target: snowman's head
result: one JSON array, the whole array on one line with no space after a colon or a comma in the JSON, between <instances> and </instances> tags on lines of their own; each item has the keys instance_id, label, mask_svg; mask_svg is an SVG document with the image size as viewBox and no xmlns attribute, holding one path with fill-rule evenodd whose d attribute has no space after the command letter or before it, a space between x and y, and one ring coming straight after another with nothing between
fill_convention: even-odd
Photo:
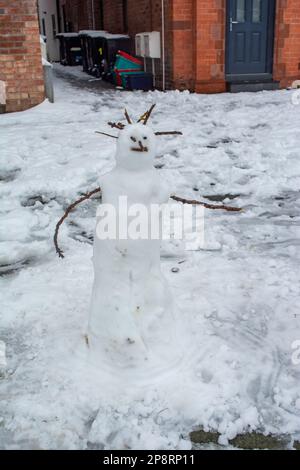
<instances>
[{"instance_id":1,"label":"snowman's head","mask_svg":"<svg viewBox=\"0 0 300 470\"><path fill-rule=\"evenodd\" d=\"M96 132L103 135L117 139L117 143L116 162L117 166L125 168L130 170L137 171L153 167L156 147L156 136L167 135L182 135L182 133L178 131L160 131L154 132L147 124L150 116L156 104L153 104L139 119L137 123L133 123L125 108L125 115L128 125L126 125L121 122L108 122L108 125L113 128L119 129L119 135L117 136L97 131Z\"/></svg>"},{"instance_id":2,"label":"snowman's head","mask_svg":"<svg viewBox=\"0 0 300 470\"><path fill-rule=\"evenodd\" d=\"M150 127L140 123L127 125L123 130L120 130L117 143L116 160L117 165L130 170L138 170L147 169L153 167L156 147L156 138L154 132Z\"/></svg>"}]
</instances>

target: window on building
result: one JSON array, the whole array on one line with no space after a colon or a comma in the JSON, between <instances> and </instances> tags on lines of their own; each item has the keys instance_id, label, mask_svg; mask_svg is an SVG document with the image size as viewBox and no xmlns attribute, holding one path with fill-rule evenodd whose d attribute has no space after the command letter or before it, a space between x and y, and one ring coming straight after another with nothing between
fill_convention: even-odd
<instances>
[{"instance_id":1,"label":"window on building","mask_svg":"<svg viewBox=\"0 0 300 470\"><path fill-rule=\"evenodd\" d=\"M245 0L237 0L236 7L236 20L241 23L245 22L246 10Z\"/></svg>"},{"instance_id":2,"label":"window on building","mask_svg":"<svg viewBox=\"0 0 300 470\"><path fill-rule=\"evenodd\" d=\"M123 20L123 30L124 32L128 32L128 22L127 5L127 0L123 0L122 2Z\"/></svg>"},{"instance_id":3,"label":"window on building","mask_svg":"<svg viewBox=\"0 0 300 470\"><path fill-rule=\"evenodd\" d=\"M55 38L57 33L56 24L56 19L54 14L52 14L51 17L52 24L52 28L53 38Z\"/></svg>"},{"instance_id":4,"label":"window on building","mask_svg":"<svg viewBox=\"0 0 300 470\"><path fill-rule=\"evenodd\" d=\"M261 11L262 9L261 0L253 0L252 20L254 23L258 23L261 22Z\"/></svg>"}]
</instances>

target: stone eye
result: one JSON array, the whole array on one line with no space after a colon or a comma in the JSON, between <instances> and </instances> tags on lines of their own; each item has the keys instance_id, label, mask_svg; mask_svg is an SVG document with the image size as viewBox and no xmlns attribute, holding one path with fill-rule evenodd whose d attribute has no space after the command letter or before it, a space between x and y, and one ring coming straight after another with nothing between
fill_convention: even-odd
<instances>
[{"instance_id":1,"label":"stone eye","mask_svg":"<svg viewBox=\"0 0 300 470\"><path fill-rule=\"evenodd\" d=\"M145 140L148 138L145 136L142 138Z\"/></svg>"},{"instance_id":2,"label":"stone eye","mask_svg":"<svg viewBox=\"0 0 300 470\"><path fill-rule=\"evenodd\" d=\"M133 142L136 142L136 138L132 136L130 137Z\"/></svg>"}]
</instances>

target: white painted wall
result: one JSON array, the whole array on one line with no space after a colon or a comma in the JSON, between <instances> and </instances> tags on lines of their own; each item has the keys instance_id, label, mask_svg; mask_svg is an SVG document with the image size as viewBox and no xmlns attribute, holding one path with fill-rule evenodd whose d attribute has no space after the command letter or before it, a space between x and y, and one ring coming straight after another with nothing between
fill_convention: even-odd
<instances>
[{"instance_id":1,"label":"white painted wall","mask_svg":"<svg viewBox=\"0 0 300 470\"><path fill-rule=\"evenodd\" d=\"M59 43L58 39L55 39L54 32L58 33L58 22L56 4L56 0L38 0L38 5L40 28L41 34L43 34L43 21L44 19L45 31L47 39L47 52L48 60L53 61L59 61ZM53 28L53 20L54 22L55 28ZM54 15L54 18L51 17Z\"/></svg>"}]
</instances>

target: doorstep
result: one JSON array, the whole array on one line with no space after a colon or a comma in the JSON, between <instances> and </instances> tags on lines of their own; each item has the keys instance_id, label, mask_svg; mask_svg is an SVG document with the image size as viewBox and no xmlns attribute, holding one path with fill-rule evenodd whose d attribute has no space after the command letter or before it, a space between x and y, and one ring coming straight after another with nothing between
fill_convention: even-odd
<instances>
[{"instance_id":1,"label":"doorstep","mask_svg":"<svg viewBox=\"0 0 300 470\"><path fill-rule=\"evenodd\" d=\"M228 83L228 91L232 93L245 92L256 92L266 90L279 90L280 86L280 82L278 81L264 81L250 82L244 81L246 82L232 82Z\"/></svg>"}]
</instances>

